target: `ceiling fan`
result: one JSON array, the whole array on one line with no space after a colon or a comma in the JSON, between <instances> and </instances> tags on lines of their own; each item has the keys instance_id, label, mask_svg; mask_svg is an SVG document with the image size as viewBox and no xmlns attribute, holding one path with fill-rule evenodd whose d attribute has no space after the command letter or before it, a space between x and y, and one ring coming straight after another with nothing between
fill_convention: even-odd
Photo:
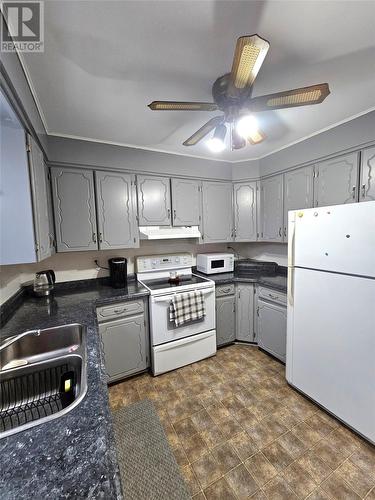
<instances>
[{"instance_id":1,"label":"ceiling fan","mask_svg":"<svg viewBox=\"0 0 375 500\"><path fill-rule=\"evenodd\" d=\"M214 83L212 89L213 102L154 101L148 105L151 110L168 111L223 111L223 115L212 118L191 136L182 143L186 146L194 146L208 134L215 129L212 139L210 140L211 148L217 152L225 148L224 141L227 131L226 123L230 129L230 141L232 150L240 149L246 146L247 142L251 144L257 144L263 141L266 136L257 126L257 122L252 113L321 103L330 93L328 83L323 83L261 96L252 97L253 84L262 65L270 45L268 41L255 34L241 37L237 40L231 72L219 77Z\"/></svg>"}]
</instances>

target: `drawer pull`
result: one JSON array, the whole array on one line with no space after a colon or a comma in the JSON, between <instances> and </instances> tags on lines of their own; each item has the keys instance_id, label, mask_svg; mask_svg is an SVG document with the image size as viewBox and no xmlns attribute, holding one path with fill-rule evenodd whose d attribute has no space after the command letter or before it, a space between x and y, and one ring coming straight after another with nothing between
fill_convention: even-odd
<instances>
[{"instance_id":1,"label":"drawer pull","mask_svg":"<svg viewBox=\"0 0 375 500\"><path fill-rule=\"evenodd\" d=\"M114 309L114 313L117 314L118 314L122 313L126 311L126 309Z\"/></svg>"},{"instance_id":2,"label":"drawer pull","mask_svg":"<svg viewBox=\"0 0 375 500\"><path fill-rule=\"evenodd\" d=\"M268 296L273 299L276 300L277 300L280 298L277 296L269 293Z\"/></svg>"},{"instance_id":3,"label":"drawer pull","mask_svg":"<svg viewBox=\"0 0 375 500\"><path fill-rule=\"evenodd\" d=\"M227 289L222 289L222 292L224 293L228 293L232 290L229 288L225 288Z\"/></svg>"}]
</instances>

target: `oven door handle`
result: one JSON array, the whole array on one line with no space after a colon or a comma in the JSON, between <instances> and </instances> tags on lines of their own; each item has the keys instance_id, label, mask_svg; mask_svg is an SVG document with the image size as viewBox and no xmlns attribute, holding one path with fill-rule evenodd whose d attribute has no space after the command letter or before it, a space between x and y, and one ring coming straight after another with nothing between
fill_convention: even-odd
<instances>
[{"instance_id":1,"label":"oven door handle","mask_svg":"<svg viewBox=\"0 0 375 500\"><path fill-rule=\"evenodd\" d=\"M178 294L179 293L175 293L173 294L169 294L168 296L164 296L152 297L152 302L170 302L173 297L174 296ZM203 295L207 295L214 292L215 290L215 288L211 288L207 289L202 289L201 291ZM182 293L189 293L187 292L179 292Z\"/></svg>"}]
</instances>

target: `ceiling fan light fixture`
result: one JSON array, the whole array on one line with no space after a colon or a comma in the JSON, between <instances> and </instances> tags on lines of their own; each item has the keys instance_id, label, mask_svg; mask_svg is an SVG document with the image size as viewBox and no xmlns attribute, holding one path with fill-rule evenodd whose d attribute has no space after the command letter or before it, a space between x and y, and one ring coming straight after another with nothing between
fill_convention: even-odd
<instances>
[{"instance_id":1,"label":"ceiling fan light fixture","mask_svg":"<svg viewBox=\"0 0 375 500\"><path fill-rule=\"evenodd\" d=\"M246 115L239 119L236 125L236 129L239 135L244 138L247 139L250 137L256 136L259 132L259 128L257 119L252 115Z\"/></svg>"},{"instance_id":2,"label":"ceiling fan light fixture","mask_svg":"<svg viewBox=\"0 0 375 500\"><path fill-rule=\"evenodd\" d=\"M223 124L219 124L215 129L215 131L212 138L207 141L207 144L211 151L216 152L220 152L224 150L225 148L225 138L227 130L225 125Z\"/></svg>"}]
</instances>

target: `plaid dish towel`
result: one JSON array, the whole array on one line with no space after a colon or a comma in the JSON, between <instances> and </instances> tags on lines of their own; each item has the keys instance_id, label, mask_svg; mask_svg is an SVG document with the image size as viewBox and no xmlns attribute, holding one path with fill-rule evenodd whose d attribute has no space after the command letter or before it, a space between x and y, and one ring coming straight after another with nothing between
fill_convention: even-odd
<instances>
[{"instance_id":1,"label":"plaid dish towel","mask_svg":"<svg viewBox=\"0 0 375 500\"><path fill-rule=\"evenodd\" d=\"M201 319L204 317L206 313L202 291L198 290L190 292L177 294L176 293L171 300L169 311L169 318L171 322L174 322L176 327L178 327L188 322Z\"/></svg>"}]
</instances>

